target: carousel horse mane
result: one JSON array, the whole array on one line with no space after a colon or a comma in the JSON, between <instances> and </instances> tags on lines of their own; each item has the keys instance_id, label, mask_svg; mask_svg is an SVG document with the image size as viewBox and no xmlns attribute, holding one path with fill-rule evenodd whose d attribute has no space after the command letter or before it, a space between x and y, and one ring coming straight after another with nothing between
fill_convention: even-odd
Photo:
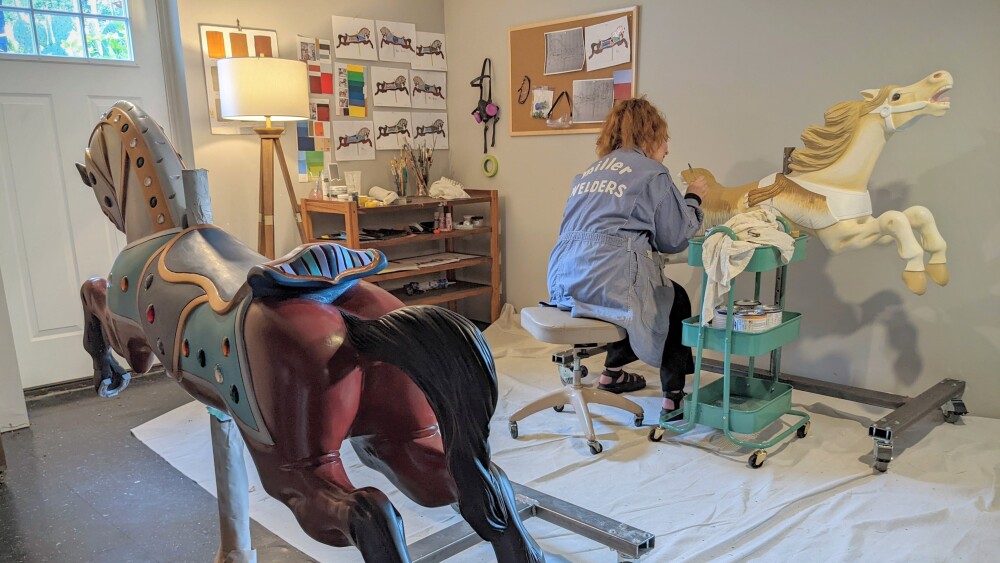
<instances>
[{"instance_id":1,"label":"carousel horse mane","mask_svg":"<svg viewBox=\"0 0 1000 563\"><path fill-rule=\"evenodd\" d=\"M802 132L801 139L805 146L792 152L790 169L797 172L808 172L822 169L837 161L848 148L861 118L882 104L896 85L882 87L874 99L868 100L854 100L837 103L824 113L825 125L810 125Z\"/></svg>"}]
</instances>

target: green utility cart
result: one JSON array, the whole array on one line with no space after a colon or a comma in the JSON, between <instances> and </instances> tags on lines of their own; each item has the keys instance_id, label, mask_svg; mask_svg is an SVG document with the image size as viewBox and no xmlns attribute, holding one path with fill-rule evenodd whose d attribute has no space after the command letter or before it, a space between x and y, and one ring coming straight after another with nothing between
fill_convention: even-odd
<instances>
[{"instance_id":1,"label":"green utility cart","mask_svg":"<svg viewBox=\"0 0 1000 563\"><path fill-rule=\"evenodd\" d=\"M792 386L778 381L781 347L795 340L799 335L801 314L785 310L784 295L788 265L805 257L807 236L794 236L794 253L788 264L783 264L778 249L770 245L756 249L744 272L755 272L754 299L760 301L761 273L776 270L775 289L776 302L782 310L781 323L759 332L734 332L734 300L736 280L732 280L728 298L728 314L725 328L701 325L699 314L683 321L682 342L696 350L692 392L685 396L682 408L667 415L647 435L651 441L660 442L666 430L679 434L687 432L700 424L723 430L727 438L738 445L755 449L747 462L750 467L759 469L766 457L766 450L794 433L800 438L806 437L811 419L808 414L791 409ZM702 387L700 381L703 354L706 349L724 353L723 377ZM704 268L702 253L705 240L713 236L728 236L738 241L733 231L723 225L709 230L706 236L690 240L688 264ZM759 432L787 414L799 418L788 428L766 442L752 441L748 436ZM753 377L755 357L771 353L769 377ZM732 355L749 357L748 377L730 374ZM703 308L708 280L707 273L703 273L700 312ZM675 422L665 421L683 413L683 419ZM786 232L790 232L788 222L779 218Z\"/></svg>"}]
</instances>

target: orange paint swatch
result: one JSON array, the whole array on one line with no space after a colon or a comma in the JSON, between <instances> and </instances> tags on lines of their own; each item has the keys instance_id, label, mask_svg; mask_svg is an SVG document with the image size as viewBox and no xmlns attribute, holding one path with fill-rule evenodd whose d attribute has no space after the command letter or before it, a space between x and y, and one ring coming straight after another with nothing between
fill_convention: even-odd
<instances>
[{"instance_id":1,"label":"orange paint swatch","mask_svg":"<svg viewBox=\"0 0 1000 563\"><path fill-rule=\"evenodd\" d=\"M249 52L246 33L230 33L231 57L245 57L249 56Z\"/></svg>"},{"instance_id":2,"label":"orange paint swatch","mask_svg":"<svg viewBox=\"0 0 1000 563\"><path fill-rule=\"evenodd\" d=\"M208 50L208 56L213 59L224 58L226 57L226 53L223 33L216 31L206 31L206 38Z\"/></svg>"},{"instance_id":3,"label":"orange paint swatch","mask_svg":"<svg viewBox=\"0 0 1000 563\"><path fill-rule=\"evenodd\" d=\"M255 50L256 56L260 56L273 57L271 38L268 36L263 36L259 35L254 37Z\"/></svg>"}]
</instances>

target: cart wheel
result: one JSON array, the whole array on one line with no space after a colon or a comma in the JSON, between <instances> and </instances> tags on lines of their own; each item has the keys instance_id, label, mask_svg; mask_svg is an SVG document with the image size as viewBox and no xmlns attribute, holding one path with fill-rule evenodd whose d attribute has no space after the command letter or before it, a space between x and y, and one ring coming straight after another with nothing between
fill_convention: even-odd
<instances>
[{"instance_id":1,"label":"cart wheel","mask_svg":"<svg viewBox=\"0 0 1000 563\"><path fill-rule=\"evenodd\" d=\"M876 442L874 445L874 451L873 455L874 459L873 464L873 468L880 473L884 473L887 471L889 462L892 460L892 445L890 444Z\"/></svg>"},{"instance_id":2,"label":"cart wheel","mask_svg":"<svg viewBox=\"0 0 1000 563\"><path fill-rule=\"evenodd\" d=\"M807 436L810 429L811 423L809 420L805 424L797 429L796 434L799 439L804 438Z\"/></svg>"},{"instance_id":3,"label":"cart wheel","mask_svg":"<svg viewBox=\"0 0 1000 563\"><path fill-rule=\"evenodd\" d=\"M595 440L587 443L591 452L594 455L600 454L604 450L600 442Z\"/></svg>"},{"instance_id":4,"label":"cart wheel","mask_svg":"<svg viewBox=\"0 0 1000 563\"><path fill-rule=\"evenodd\" d=\"M880 473L885 473L888 468L888 461L874 461L873 468Z\"/></svg>"},{"instance_id":5,"label":"cart wheel","mask_svg":"<svg viewBox=\"0 0 1000 563\"><path fill-rule=\"evenodd\" d=\"M587 377L589 373L587 366L581 366L581 379Z\"/></svg>"},{"instance_id":6,"label":"cart wheel","mask_svg":"<svg viewBox=\"0 0 1000 563\"><path fill-rule=\"evenodd\" d=\"M565 405L558 405L552 407L554 411L560 413L564 411L565 407Z\"/></svg>"},{"instance_id":7,"label":"cart wheel","mask_svg":"<svg viewBox=\"0 0 1000 563\"><path fill-rule=\"evenodd\" d=\"M649 441L654 442L660 442L665 434L664 429L658 426L653 428L649 431L648 436Z\"/></svg>"},{"instance_id":8,"label":"cart wheel","mask_svg":"<svg viewBox=\"0 0 1000 563\"><path fill-rule=\"evenodd\" d=\"M644 421L644 415L642 414L640 414L635 416L633 423L637 428L642 426Z\"/></svg>"},{"instance_id":9,"label":"cart wheel","mask_svg":"<svg viewBox=\"0 0 1000 563\"><path fill-rule=\"evenodd\" d=\"M957 423L961 419L961 415L953 411L948 411L943 414L944 420L945 422L953 424Z\"/></svg>"},{"instance_id":10,"label":"cart wheel","mask_svg":"<svg viewBox=\"0 0 1000 563\"><path fill-rule=\"evenodd\" d=\"M761 467L766 459L767 453L765 450L756 450L750 457L748 461L749 467L756 469Z\"/></svg>"},{"instance_id":11,"label":"cart wheel","mask_svg":"<svg viewBox=\"0 0 1000 563\"><path fill-rule=\"evenodd\" d=\"M517 422L513 421L509 422L509 430L510 434L513 439L517 439L518 437L518 429Z\"/></svg>"}]
</instances>

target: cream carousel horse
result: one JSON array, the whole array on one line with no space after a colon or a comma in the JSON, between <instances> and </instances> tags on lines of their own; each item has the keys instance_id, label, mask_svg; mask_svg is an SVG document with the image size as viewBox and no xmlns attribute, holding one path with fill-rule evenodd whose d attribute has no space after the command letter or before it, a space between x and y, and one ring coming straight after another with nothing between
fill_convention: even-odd
<instances>
[{"instance_id":1,"label":"cream carousel horse","mask_svg":"<svg viewBox=\"0 0 1000 563\"><path fill-rule=\"evenodd\" d=\"M783 216L800 229L813 234L832 252L865 248L874 244L896 243L899 256L906 262L902 278L909 290L921 296L926 290L926 276L942 287L950 281L946 265L946 243L938 230L933 215L925 206L914 206L901 211L892 210L873 216L868 183L880 153L894 133L913 124L919 117L944 115L951 106L946 94L953 86L953 76L942 69L909 86L891 85L861 92L863 100L837 103L825 112L825 126L810 126L800 136L806 147L792 152L789 175L773 174L757 182L732 188L720 185L709 171L702 169L685 170L681 176L689 182L700 174L710 183L703 207L706 225L722 224L735 215L761 206ZM924 252L930 254L925 267Z\"/></svg>"}]
</instances>

